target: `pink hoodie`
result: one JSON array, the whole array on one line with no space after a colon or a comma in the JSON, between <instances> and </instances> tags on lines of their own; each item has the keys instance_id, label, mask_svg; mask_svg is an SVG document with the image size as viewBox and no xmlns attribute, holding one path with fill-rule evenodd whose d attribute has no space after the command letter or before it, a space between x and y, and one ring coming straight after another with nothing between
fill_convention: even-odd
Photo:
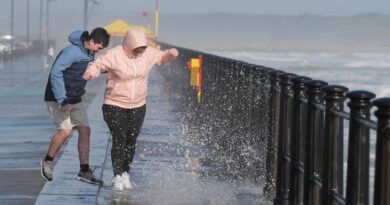
<instances>
[{"instance_id":1,"label":"pink hoodie","mask_svg":"<svg viewBox=\"0 0 390 205\"><path fill-rule=\"evenodd\" d=\"M106 54L99 57L94 61L89 64L87 69L84 74L83 78L87 80L98 77L100 73L107 72L108 74L106 82L105 97L104 104L108 104L130 109L139 107L144 105L146 101L147 89L147 83L148 75L151 69L155 64L160 65L173 61L178 56L178 51L174 48L162 51L152 47L147 47L144 53L138 56L133 56L132 51L134 49L141 46L147 46L147 40L143 31L139 30L128 30L125 35L122 45L120 45L108 50Z\"/></svg>"}]
</instances>

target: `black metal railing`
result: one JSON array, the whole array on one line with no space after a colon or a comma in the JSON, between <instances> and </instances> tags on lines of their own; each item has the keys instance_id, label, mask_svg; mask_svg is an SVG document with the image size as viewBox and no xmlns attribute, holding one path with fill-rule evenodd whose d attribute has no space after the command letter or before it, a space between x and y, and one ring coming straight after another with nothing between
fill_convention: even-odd
<instances>
[{"instance_id":1,"label":"black metal railing","mask_svg":"<svg viewBox=\"0 0 390 205\"><path fill-rule=\"evenodd\" d=\"M209 163L217 163L228 168L232 176L249 178L264 183L264 194L274 200L274 204L302 204L307 205L324 204L366 204L385 205L390 203L390 98L375 99L375 94L365 91L350 91L345 87L337 85L330 85L326 82L273 69L179 47L180 57L166 74L167 79L181 95L193 112L192 119L196 121L202 138L219 159L212 159ZM196 91L189 84L190 80L189 71L185 69L186 61L202 55L203 62L202 93L201 104L196 101ZM376 137L375 169L375 180L371 189L374 195L370 198L369 170L370 166L370 140ZM174 46L166 44L161 44L162 48ZM371 119L371 113L375 113L376 119ZM371 136L371 132L376 132L376 136Z\"/></svg>"}]
</instances>

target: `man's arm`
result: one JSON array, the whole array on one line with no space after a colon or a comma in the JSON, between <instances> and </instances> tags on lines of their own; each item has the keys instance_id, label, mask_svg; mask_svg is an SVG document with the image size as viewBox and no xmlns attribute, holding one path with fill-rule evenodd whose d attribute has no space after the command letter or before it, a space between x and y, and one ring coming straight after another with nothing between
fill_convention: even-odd
<instances>
[{"instance_id":1,"label":"man's arm","mask_svg":"<svg viewBox=\"0 0 390 205\"><path fill-rule=\"evenodd\" d=\"M52 86L52 90L55 98L59 105L60 106L66 104L66 93L63 72L64 71L72 65L75 61L76 60L74 54L72 55L70 51L68 51L64 50L58 57L55 62L50 73L50 81Z\"/></svg>"}]
</instances>

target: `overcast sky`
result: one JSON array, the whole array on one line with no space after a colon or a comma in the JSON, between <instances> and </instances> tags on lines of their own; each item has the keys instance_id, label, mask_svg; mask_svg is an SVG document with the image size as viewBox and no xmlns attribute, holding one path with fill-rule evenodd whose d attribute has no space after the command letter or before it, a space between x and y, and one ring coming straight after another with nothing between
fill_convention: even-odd
<instances>
[{"instance_id":1,"label":"overcast sky","mask_svg":"<svg viewBox=\"0 0 390 205\"><path fill-rule=\"evenodd\" d=\"M238 13L261 14L306 14L339 15L350 15L358 13L375 12L377 13L390 14L390 0L197 0L193 1L187 0L159 0L159 11L165 13L205 13L215 12ZM105 9L115 11L115 10L144 11L154 11L155 0L94 0L99 2L99 10ZM84 0L54 0L51 7L56 11L74 11L75 13L82 12L83 4ZM0 15L4 17L10 13L11 0L1 0L0 7ZM26 0L14 0L16 12L25 12ZM32 12L38 11L40 0L30 0L30 4ZM45 3L47 0L43 0Z\"/></svg>"},{"instance_id":2,"label":"overcast sky","mask_svg":"<svg viewBox=\"0 0 390 205\"><path fill-rule=\"evenodd\" d=\"M390 14L390 0L192 0L159 0L159 14L178 13L231 13L254 14L279 14L283 15L312 14L317 14L327 16L347 16L359 13L373 13ZM60 32L65 32L61 28L68 30L82 28L83 24L84 0L13 0L14 4L14 32L18 35L26 33L26 11L27 6L26 2L30 1L30 31L33 35L38 33L39 25L40 2L43 2L43 27L45 27L45 20L46 2L50 1L50 23L51 33ZM155 6L155 0L89 0L90 17L88 21L88 27L104 25L113 21L118 18L132 18L127 20L142 24L134 16L144 19L140 14L145 11L150 12L154 12ZM0 34L11 33L11 4L12 0L0 0ZM99 3L96 5L93 4L94 1Z\"/></svg>"}]
</instances>

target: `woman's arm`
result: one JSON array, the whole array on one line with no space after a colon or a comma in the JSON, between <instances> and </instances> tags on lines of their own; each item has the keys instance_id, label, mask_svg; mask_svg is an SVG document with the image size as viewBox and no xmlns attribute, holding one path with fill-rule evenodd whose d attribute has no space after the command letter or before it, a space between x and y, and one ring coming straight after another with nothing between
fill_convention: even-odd
<instances>
[{"instance_id":1,"label":"woman's arm","mask_svg":"<svg viewBox=\"0 0 390 205\"><path fill-rule=\"evenodd\" d=\"M84 74L83 77L84 80L88 80L96 78L102 73L108 72L108 71L111 67L110 53L108 52L107 54L100 56L94 61L90 62L88 65L87 69Z\"/></svg>"},{"instance_id":2,"label":"woman's arm","mask_svg":"<svg viewBox=\"0 0 390 205\"><path fill-rule=\"evenodd\" d=\"M160 62L157 63L161 65L163 64L166 64L171 62L175 59L177 58L178 54L179 54L177 49L175 48L170 48L172 49L168 49L164 51L163 50L163 55L161 57Z\"/></svg>"}]
</instances>

